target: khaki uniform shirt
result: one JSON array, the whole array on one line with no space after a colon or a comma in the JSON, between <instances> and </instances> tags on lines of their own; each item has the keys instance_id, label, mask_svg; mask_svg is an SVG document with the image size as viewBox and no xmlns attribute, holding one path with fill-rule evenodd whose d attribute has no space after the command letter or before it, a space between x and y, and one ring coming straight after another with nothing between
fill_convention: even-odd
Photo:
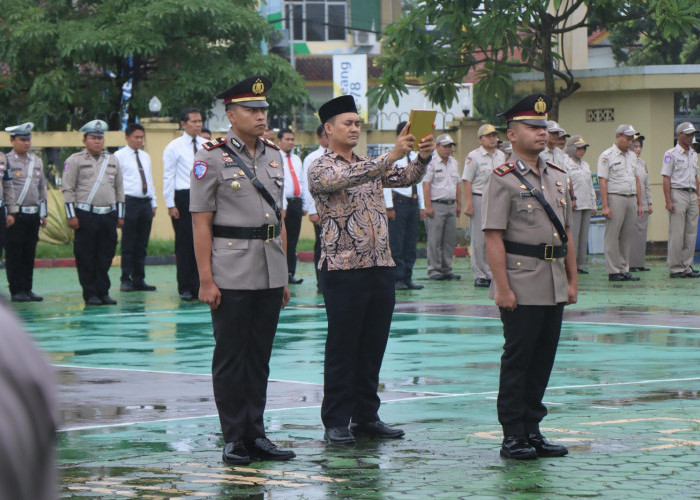
<instances>
[{"instance_id":1,"label":"khaki uniform shirt","mask_svg":"<svg viewBox=\"0 0 700 500\"><path fill-rule=\"evenodd\" d=\"M678 145L665 153L661 172L662 176L670 177L671 188L696 188L696 178L700 176L698 169L698 157L696 152L691 147L687 153Z\"/></svg>"},{"instance_id":2,"label":"khaki uniform shirt","mask_svg":"<svg viewBox=\"0 0 700 500\"><path fill-rule=\"evenodd\" d=\"M513 173L509 172L501 176L493 172L487 182L484 198L483 219L483 230L504 230L503 239L513 242L537 245L542 243L557 246L563 245L561 238L542 206ZM531 257L506 253L507 274L510 286L516 296L518 305L554 305L568 300L568 282L565 270L565 258L560 258L553 262ZM569 227L572 216L570 198L567 187L567 178L565 172L545 162L540 158L538 162L539 176L523 161L525 169L519 171L533 186L540 188L564 227ZM490 290L490 297L495 299L496 287L494 280ZM520 157L513 151L510 159L514 164Z\"/></svg>"},{"instance_id":3,"label":"khaki uniform shirt","mask_svg":"<svg viewBox=\"0 0 700 500\"><path fill-rule=\"evenodd\" d=\"M644 211L648 212L649 209L647 205L652 204L652 197L650 185L649 181L648 170L644 161L640 158L638 158L636 172L640 182L642 199L641 201Z\"/></svg>"},{"instance_id":4,"label":"khaki uniform shirt","mask_svg":"<svg viewBox=\"0 0 700 500\"><path fill-rule=\"evenodd\" d=\"M506 155L501 151L496 149L493 154L489 154L482 146L470 152L465 159L465 163L462 176L462 180L472 183L472 193L479 194L483 194L484 185L494 169L506 162Z\"/></svg>"},{"instance_id":5,"label":"khaki uniform shirt","mask_svg":"<svg viewBox=\"0 0 700 500\"><path fill-rule=\"evenodd\" d=\"M599 156L597 168L598 177L607 179L607 193L612 194L632 195L636 193L636 170L637 156L630 148L624 154L615 144L607 149Z\"/></svg>"},{"instance_id":6,"label":"khaki uniform shirt","mask_svg":"<svg viewBox=\"0 0 700 500\"><path fill-rule=\"evenodd\" d=\"M562 149L558 147L554 147L553 150L546 149L542 151L539 155L544 161L553 163L558 166L562 168L563 170L567 170L570 161L568 156Z\"/></svg>"},{"instance_id":7,"label":"khaki uniform shirt","mask_svg":"<svg viewBox=\"0 0 700 500\"><path fill-rule=\"evenodd\" d=\"M212 224L233 227L259 227L263 225L281 224L274 211L238 165L239 161L228 155L221 146L208 150L202 147L195 156L195 168L192 172L190 182L190 212L214 212ZM214 237L212 243L211 267L214 281L220 289L257 290L282 287L288 284L288 271L280 235L268 242L260 239L234 239ZM279 150L259 140L252 153L239 137L230 129L226 137L227 144L263 184L273 197L281 210L284 182L284 173Z\"/></svg>"},{"instance_id":8,"label":"khaki uniform shirt","mask_svg":"<svg viewBox=\"0 0 700 500\"><path fill-rule=\"evenodd\" d=\"M46 182L44 176L42 160L38 156L28 153L23 156L19 156L13 150L7 155L8 161L8 167L13 184L14 191L19 203L19 198L24 188L28 175L31 175L31 181L21 206L37 206L47 198ZM29 171L30 164L33 158L33 166L31 174Z\"/></svg>"},{"instance_id":9,"label":"khaki uniform shirt","mask_svg":"<svg viewBox=\"0 0 700 500\"><path fill-rule=\"evenodd\" d=\"M16 205L16 197L13 186L7 167L7 161L4 153L0 152L0 199L7 207L7 213L10 214L17 212L18 209Z\"/></svg>"},{"instance_id":10,"label":"khaki uniform shirt","mask_svg":"<svg viewBox=\"0 0 700 500\"><path fill-rule=\"evenodd\" d=\"M315 201L321 229L321 255L318 266L320 270L326 262L328 270L345 270L395 265L390 250L385 205L382 188L405 187L419 182L425 174L426 167L418 156L404 167L388 164L388 154L375 159L357 156L353 153L352 163L333 151L329 151L312 163L308 171L309 189Z\"/></svg>"},{"instance_id":11,"label":"khaki uniform shirt","mask_svg":"<svg viewBox=\"0 0 700 500\"><path fill-rule=\"evenodd\" d=\"M576 198L576 210L596 210L596 194L593 185L590 168L587 162L580 160L580 163L575 160L571 159L568 164L567 176Z\"/></svg>"},{"instance_id":12,"label":"khaki uniform shirt","mask_svg":"<svg viewBox=\"0 0 700 500\"><path fill-rule=\"evenodd\" d=\"M451 155L445 163L439 155L435 155L428 165L422 182L430 184L430 190L431 200L456 200L456 188L460 180L457 162Z\"/></svg>"},{"instance_id":13,"label":"khaki uniform shirt","mask_svg":"<svg viewBox=\"0 0 700 500\"><path fill-rule=\"evenodd\" d=\"M107 153L101 152L97 159L85 149L68 157L64 165L62 188L64 203L86 203L96 181ZM124 203L125 199L123 188L122 171L116 157L110 154L107 166L98 188L90 204L94 206L102 207L118 203Z\"/></svg>"}]
</instances>

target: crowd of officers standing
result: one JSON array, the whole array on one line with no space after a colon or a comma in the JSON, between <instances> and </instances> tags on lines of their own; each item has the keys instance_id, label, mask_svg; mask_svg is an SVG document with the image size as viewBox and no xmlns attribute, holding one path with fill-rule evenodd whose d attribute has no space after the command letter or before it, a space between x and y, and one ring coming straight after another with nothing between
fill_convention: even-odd
<instances>
[{"instance_id":1,"label":"crowd of officers standing","mask_svg":"<svg viewBox=\"0 0 700 500\"><path fill-rule=\"evenodd\" d=\"M316 228L318 288L324 297L328 323L324 370L324 397L321 412L326 443L350 445L360 436L376 439L400 439L405 433L379 419L378 379L395 305L395 291L423 288L412 280L418 220L425 220L428 234L428 278L436 281L461 279L452 270L457 218L462 212L470 217L474 286L487 288L500 311L505 340L497 406L504 437L500 453L504 458L527 459L568 454L566 447L548 442L538 427L547 412L542 400L555 358L565 304L577 301L578 274L587 274L585 259L588 228L598 206L590 168L584 157L589 145L581 135L570 136L555 122L546 120L552 101L543 94L530 95L504 112L508 142L500 142L497 129L488 123L478 129L479 147L466 156L461 179L450 135L413 137L408 123L398 124L396 142L390 152L375 159L353 151L359 142L360 119L352 96L332 99L320 107L319 148L304 164L293 152L294 131L280 130L277 145L264 136L268 131L266 95L273 83L264 76L253 76L220 93L231 127L226 136L211 140L202 139L202 113L193 107L182 110L182 134L163 151L165 203L175 231L178 293L183 301L198 299L210 306L215 342L212 366L214 392L224 438L223 461L236 465L258 460L291 460L296 453L280 448L266 437L263 417L271 351L280 311L290 299L289 285L302 282L295 276L297 239L302 216L307 215ZM145 129L136 123L125 130L126 146L113 155L103 149L107 123L95 119L82 127L84 149L66 158L62 189L68 226L75 231L74 255L86 306L117 304L110 296L109 268L115 253L118 228L123 228L121 291L154 291L145 281L146 246L156 208L150 158L142 149ZM637 281L630 271L645 271L644 254L631 249L645 246L647 218L653 211L648 174L640 155L645 138L630 125L618 125L613 144L596 160L605 230L605 263L609 281ZM41 160L30 152L32 123L8 127L13 149L0 157L1 244L6 242L6 268L13 302L42 301L33 291L32 271L39 228L47 223L46 188ZM694 126L687 121L676 128L677 145L665 152L662 168L665 207L670 216L668 262L670 278L697 278L700 273L692 268L697 227L699 176Z\"/></svg>"}]
</instances>

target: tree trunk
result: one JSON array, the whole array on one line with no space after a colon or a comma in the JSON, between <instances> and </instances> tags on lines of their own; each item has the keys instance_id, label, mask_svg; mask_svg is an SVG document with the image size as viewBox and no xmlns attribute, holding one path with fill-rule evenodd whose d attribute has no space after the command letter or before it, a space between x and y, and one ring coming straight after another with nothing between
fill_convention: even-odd
<instances>
[{"instance_id":1,"label":"tree trunk","mask_svg":"<svg viewBox=\"0 0 700 500\"><path fill-rule=\"evenodd\" d=\"M541 25L540 34L541 38L542 68L544 78L545 94L549 96L552 100L552 107L548 114L549 119L554 120L558 120L559 102L556 94L553 67L552 41L553 17L546 12L542 12L540 17L541 21Z\"/></svg>"}]
</instances>

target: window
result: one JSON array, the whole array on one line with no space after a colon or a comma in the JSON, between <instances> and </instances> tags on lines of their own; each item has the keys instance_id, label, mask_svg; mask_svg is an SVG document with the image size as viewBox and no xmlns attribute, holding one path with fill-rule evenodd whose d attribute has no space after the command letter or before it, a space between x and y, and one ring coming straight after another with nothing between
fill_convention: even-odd
<instances>
[{"instance_id":1,"label":"window","mask_svg":"<svg viewBox=\"0 0 700 500\"><path fill-rule=\"evenodd\" d=\"M337 0L292 0L285 2L285 27L291 30L294 41L320 41L339 40L344 41L346 37L346 21L347 1Z\"/></svg>"}]
</instances>

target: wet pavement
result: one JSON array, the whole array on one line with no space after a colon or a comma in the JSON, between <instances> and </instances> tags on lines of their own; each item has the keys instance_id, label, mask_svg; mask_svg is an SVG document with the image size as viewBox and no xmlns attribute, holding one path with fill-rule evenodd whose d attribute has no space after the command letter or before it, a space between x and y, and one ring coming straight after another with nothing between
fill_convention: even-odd
<instances>
[{"instance_id":1,"label":"wet pavement","mask_svg":"<svg viewBox=\"0 0 700 500\"><path fill-rule=\"evenodd\" d=\"M495 407L502 336L498 313L484 289L473 288L468 259L455 259L456 271L464 276L463 281L433 282L425 278L425 259L418 261L415 278L426 286L425 290L397 292L397 305L381 377L382 419L407 431L404 439L380 442L362 439L354 446L324 446L319 415L326 322L321 297L316 295L312 264L300 263L298 273L305 283L292 287L292 302L282 313L273 353L266 424L269 438L297 452L297 459L285 463L257 462L245 467L230 467L220 461L222 441L211 390L210 364L213 344L209 311L203 304L181 303L176 295L173 266L149 266L148 281L158 286L158 293L111 293L119 302L118 306L84 309L74 269L40 269L35 274L35 291L47 297L44 303L14 304L30 332L56 365L60 388L61 430L58 441L62 498L257 498L264 499L361 498L700 498L700 280L670 280L663 260L651 260L652 271L638 274L643 280L635 283L608 283L600 257L591 257L591 275L580 276L579 303L567 308L557 359L545 399L551 414L542 422L545 435L570 447L570 456L519 463L499 458L500 436ZM113 283L118 283L119 269L111 270Z\"/></svg>"}]
</instances>

